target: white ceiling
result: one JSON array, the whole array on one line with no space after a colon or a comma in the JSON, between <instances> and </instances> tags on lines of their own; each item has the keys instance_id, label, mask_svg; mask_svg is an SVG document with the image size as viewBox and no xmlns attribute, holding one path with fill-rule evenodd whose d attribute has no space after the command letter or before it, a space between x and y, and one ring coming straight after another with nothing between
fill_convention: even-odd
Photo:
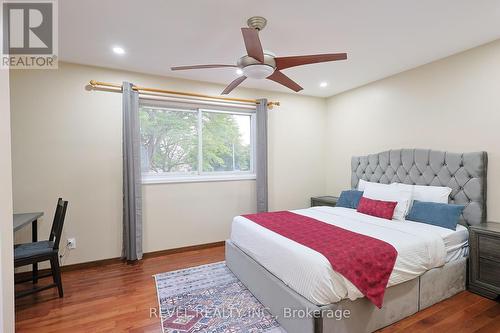
<instances>
[{"instance_id":1,"label":"white ceiling","mask_svg":"<svg viewBox=\"0 0 500 333\"><path fill-rule=\"evenodd\" d=\"M222 63L233 64L245 51L240 28L246 26L247 17L260 14L268 19L268 26L259 34L264 47L279 56L337 52L348 52L348 60L287 69L282 71L305 88L300 94L319 96L329 96L500 38L500 1L496 0L377 0L311 0L307 1L289 0L141 0L60 0L59 5L59 51L61 60L160 75L227 84L237 77L234 69L213 69L172 72L169 68L175 65ZM241 86L288 92L288 90L271 81L247 79ZM114 55L111 48L116 45L122 46L128 52L122 56ZM320 81L326 81L330 84L325 88L319 88Z\"/></svg>"}]
</instances>

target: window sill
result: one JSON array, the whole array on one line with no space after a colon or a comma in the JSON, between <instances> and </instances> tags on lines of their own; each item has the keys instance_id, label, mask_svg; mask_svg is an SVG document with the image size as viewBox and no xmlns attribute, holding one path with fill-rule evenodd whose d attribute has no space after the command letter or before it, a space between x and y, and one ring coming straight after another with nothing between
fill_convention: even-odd
<instances>
[{"instance_id":1,"label":"window sill","mask_svg":"<svg viewBox=\"0 0 500 333\"><path fill-rule=\"evenodd\" d=\"M228 181L251 180L256 180L256 174L230 174L228 175L213 175L179 176L173 177L151 176L143 176L142 181L143 185L153 184L176 183L183 183L206 182L215 182Z\"/></svg>"}]
</instances>

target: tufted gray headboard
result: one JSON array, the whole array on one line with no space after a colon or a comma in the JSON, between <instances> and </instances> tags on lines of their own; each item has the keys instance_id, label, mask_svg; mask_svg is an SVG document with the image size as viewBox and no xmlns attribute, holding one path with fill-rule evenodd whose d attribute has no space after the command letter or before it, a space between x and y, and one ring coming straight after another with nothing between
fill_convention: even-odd
<instances>
[{"instance_id":1,"label":"tufted gray headboard","mask_svg":"<svg viewBox=\"0 0 500 333\"><path fill-rule=\"evenodd\" d=\"M352 173L351 182L352 187L356 188L360 178L368 181L388 184L395 182L417 185L447 186L451 188L450 203L462 204L466 206L463 213L460 223L466 225L475 225L486 221L487 160L487 152L459 153L454 153L421 149L398 149L365 156L352 157L351 164Z\"/></svg>"}]
</instances>

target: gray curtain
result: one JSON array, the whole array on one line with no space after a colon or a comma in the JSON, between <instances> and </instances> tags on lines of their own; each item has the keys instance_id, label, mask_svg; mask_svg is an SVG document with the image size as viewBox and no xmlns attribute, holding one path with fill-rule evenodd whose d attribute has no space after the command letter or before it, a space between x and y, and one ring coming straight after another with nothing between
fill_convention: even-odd
<instances>
[{"instance_id":1,"label":"gray curtain","mask_svg":"<svg viewBox=\"0 0 500 333\"><path fill-rule=\"evenodd\" d=\"M256 111L256 165L256 181L257 203L257 212L268 212L268 171L267 167L268 163L267 157L268 153L267 142L267 120L268 114L267 103L267 99L260 99Z\"/></svg>"},{"instance_id":2,"label":"gray curtain","mask_svg":"<svg viewBox=\"0 0 500 333\"><path fill-rule=\"evenodd\" d=\"M123 116L123 247L122 256L129 261L134 261L142 258L142 194L140 154L140 143L139 104L138 92L132 89L132 84L128 82L123 82L122 100Z\"/></svg>"}]
</instances>

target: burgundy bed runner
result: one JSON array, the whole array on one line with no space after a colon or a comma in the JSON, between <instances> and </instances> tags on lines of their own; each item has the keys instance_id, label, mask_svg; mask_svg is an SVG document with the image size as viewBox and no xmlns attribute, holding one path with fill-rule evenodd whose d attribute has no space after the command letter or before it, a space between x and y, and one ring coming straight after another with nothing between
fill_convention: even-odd
<instances>
[{"instance_id":1,"label":"burgundy bed runner","mask_svg":"<svg viewBox=\"0 0 500 333\"><path fill-rule=\"evenodd\" d=\"M382 307L385 290L397 257L397 252L393 246L383 241L329 224L312 218L286 211L242 215L246 218L268 229L318 252L327 258L335 271L341 274L352 283L374 304L379 308Z\"/></svg>"}]
</instances>

